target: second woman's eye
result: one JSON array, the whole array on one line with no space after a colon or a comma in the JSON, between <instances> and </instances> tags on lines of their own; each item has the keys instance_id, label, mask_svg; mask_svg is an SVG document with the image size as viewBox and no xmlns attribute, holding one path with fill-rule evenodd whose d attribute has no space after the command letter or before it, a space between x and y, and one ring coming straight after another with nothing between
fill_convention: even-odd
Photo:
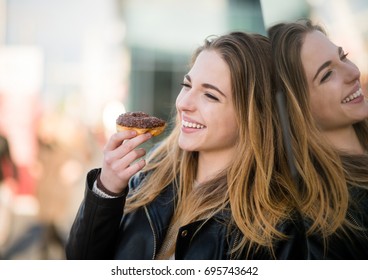
<instances>
[{"instance_id":1,"label":"second woman's eye","mask_svg":"<svg viewBox=\"0 0 368 280\"><path fill-rule=\"evenodd\" d=\"M321 80L320 83L323 83L324 82L331 76L332 72L333 71L329 71L325 74L324 75Z\"/></svg>"},{"instance_id":2,"label":"second woman's eye","mask_svg":"<svg viewBox=\"0 0 368 280\"><path fill-rule=\"evenodd\" d=\"M219 99L215 96L209 93L205 93L205 96L212 100L217 101L219 101Z\"/></svg>"}]
</instances>

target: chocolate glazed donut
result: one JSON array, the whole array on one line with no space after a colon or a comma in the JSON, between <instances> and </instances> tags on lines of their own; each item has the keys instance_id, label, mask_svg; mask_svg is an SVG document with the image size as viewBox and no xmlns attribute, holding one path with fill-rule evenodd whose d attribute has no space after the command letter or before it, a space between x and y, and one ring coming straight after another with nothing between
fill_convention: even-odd
<instances>
[{"instance_id":1,"label":"chocolate glazed donut","mask_svg":"<svg viewBox=\"0 0 368 280\"><path fill-rule=\"evenodd\" d=\"M142 134L149 132L152 136L156 136L162 133L166 126L166 122L163 120L153 116L151 116L143 112L129 112L119 115L116 121L116 125L117 131L130 130L135 130L137 133L137 135Z\"/></svg>"}]
</instances>

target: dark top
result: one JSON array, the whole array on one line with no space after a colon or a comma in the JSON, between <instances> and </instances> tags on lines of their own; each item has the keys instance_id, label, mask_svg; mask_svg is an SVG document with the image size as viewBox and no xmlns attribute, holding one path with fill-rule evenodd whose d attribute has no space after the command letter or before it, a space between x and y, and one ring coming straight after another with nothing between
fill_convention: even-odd
<instances>
[{"instance_id":1,"label":"dark top","mask_svg":"<svg viewBox=\"0 0 368 280\"><path fill-rule=\"evenodd\" d=\"M126 195L113 199L99 197L91 190L100 170L96 169L89 172L87 178L85 196L71 229L66 248L66 255L68 259L155 259L162 245L170 223L174 210L175 189L170 183L149 205L142 207L131 213L124 214L124 206ZM224 211L205 221L201 220L191 223L180 228L177 235L175 259L246 259L305 259L305 239L297 224L290 220L280 225L280 230L290 237L286 240L277 242L274 247L275 257L271 254L267 248L261 248L257 251L244 249L239 255L235 255L232 251L241 239L241 231L235 227L229 232L230 212ZM130 189L135 189L146 176L142 174L133 177L129 184Z\"/></svg>"}]
</instances>

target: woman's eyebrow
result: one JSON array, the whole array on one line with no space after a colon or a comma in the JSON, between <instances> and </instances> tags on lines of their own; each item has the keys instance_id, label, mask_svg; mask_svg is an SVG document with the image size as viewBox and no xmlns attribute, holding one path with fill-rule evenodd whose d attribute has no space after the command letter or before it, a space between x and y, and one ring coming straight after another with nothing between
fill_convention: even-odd
<instances>
[{"instance_id":1,"label":"woman's eyebrow","mask_svg":"<svg viewBox=\"0 0 368 280\"><path fill-rule=\"evenodd\" d=\"M328 67L331 63L330 59L329 61L324 62L318 69L313 79L313 81L314 81L322 70Z\"/></svg>"},{"instance_id":2,"label":"woman's eyebrow","mask_svg":"<svg viewBox=\"0 0 368 280\"><path fill-rule=\"evenodd\" d=\"M315 80L320 72L327 67L332 63L330 59L329 61L327 61L320 66L317 71L313 79L313 81ZM342 47L338 47L338 54L340 55L343 51Z\"/></svg>"},{"instance_id":3,"label":"woman's eyebrow","mask_svg":"<svg viewBox=\"0 0 368 280\"><path fill-rule=\"evenodd\" d=\"M204 82L201 86L205 88L212 89L216 91L222 95L222 96L226 97L226 95L217 87L211 84L205 83ZM190 82L191 82L191 78L187 73L184 77Z\"/></svg>"},{"instance_id":4,"label":"woman's eyebrow","mask_svg":"<svg viewBox=\"0 0 368 280\"><path fill-rule=\"evenodd\" d=\"M220 89L213 85L211 84L205 83L201 85L205 88L207 88L212 89L216 91L225 97L227 96L220 90Z\"/></svg>"}]
</instances>

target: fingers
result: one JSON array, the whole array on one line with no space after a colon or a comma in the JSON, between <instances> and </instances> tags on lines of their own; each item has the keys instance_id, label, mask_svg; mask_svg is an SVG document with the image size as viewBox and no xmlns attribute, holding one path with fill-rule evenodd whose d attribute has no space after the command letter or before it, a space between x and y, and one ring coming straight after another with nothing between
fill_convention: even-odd
<instances>
[{"instance_id":1,"label":"fingers","mask_svg":"<svg viewBox=\"0 0 368 280\"><path fill-rule=\"evenodd\" d=\"M105 150L113 150L120 146L124 140L130 139L136 136L137 135L136 131L130 130L124 130L126 131L119 132L112 135L107 143L105 147Z\"/></svg>"},{"instance_id":2,"label":"fingers","mask_svg":"<svg viewBox=\"0 0 368 280\"><path fill-rule=\"evenodd\" d=\"M150 139L153 136L149 133L136 136L136 132L130 131L121 131L123 132L116 133L110 138L104 149L104 157L102 169L100 177L101 181L106 188L113 192L120 193L127 185L130 178L144 167L146 163L144 159L139 159L146 154L145 150L137 147Z\"/></svg>"},{"instance_id":3,"label":"fingers","mask_svg":"<svg viewBox=\"0 0 368 280\"><path fill-rule=\"evenodd\" d=\"M112 136L107 144L104 149L104 158L107 163L110 164L124 157L139 146L148 140L153 136L148 133L134 137L135 132L130 134L125 132L116 133Z\"/></svg>"},{"instance_id":4,"label":"fingers","mask_svg":"<svg viewBox=\"0 0 368 280\"><path fill-rule=\"evenodd\" d=\"M130 165L124 169L122 169L121 173L118 174L119 178L130 178L135 174L141 170L146 164L146 161L143 159L140 160ZM129 179L128 180L129 182Z\"/></svg>"},{"instance_id":5,"label":"fingers","mask_svg":"<svg viewBox=\"0 0 368 280\"><path fill-rule=\"evenodd\" d=\"M146 151L143 149L134 149L127 153L126 155L111 162L110 166L112 170L118 173L122 170L126 169L135 161L142 157L146 154Z\"/></svg>"}]
</instances>

